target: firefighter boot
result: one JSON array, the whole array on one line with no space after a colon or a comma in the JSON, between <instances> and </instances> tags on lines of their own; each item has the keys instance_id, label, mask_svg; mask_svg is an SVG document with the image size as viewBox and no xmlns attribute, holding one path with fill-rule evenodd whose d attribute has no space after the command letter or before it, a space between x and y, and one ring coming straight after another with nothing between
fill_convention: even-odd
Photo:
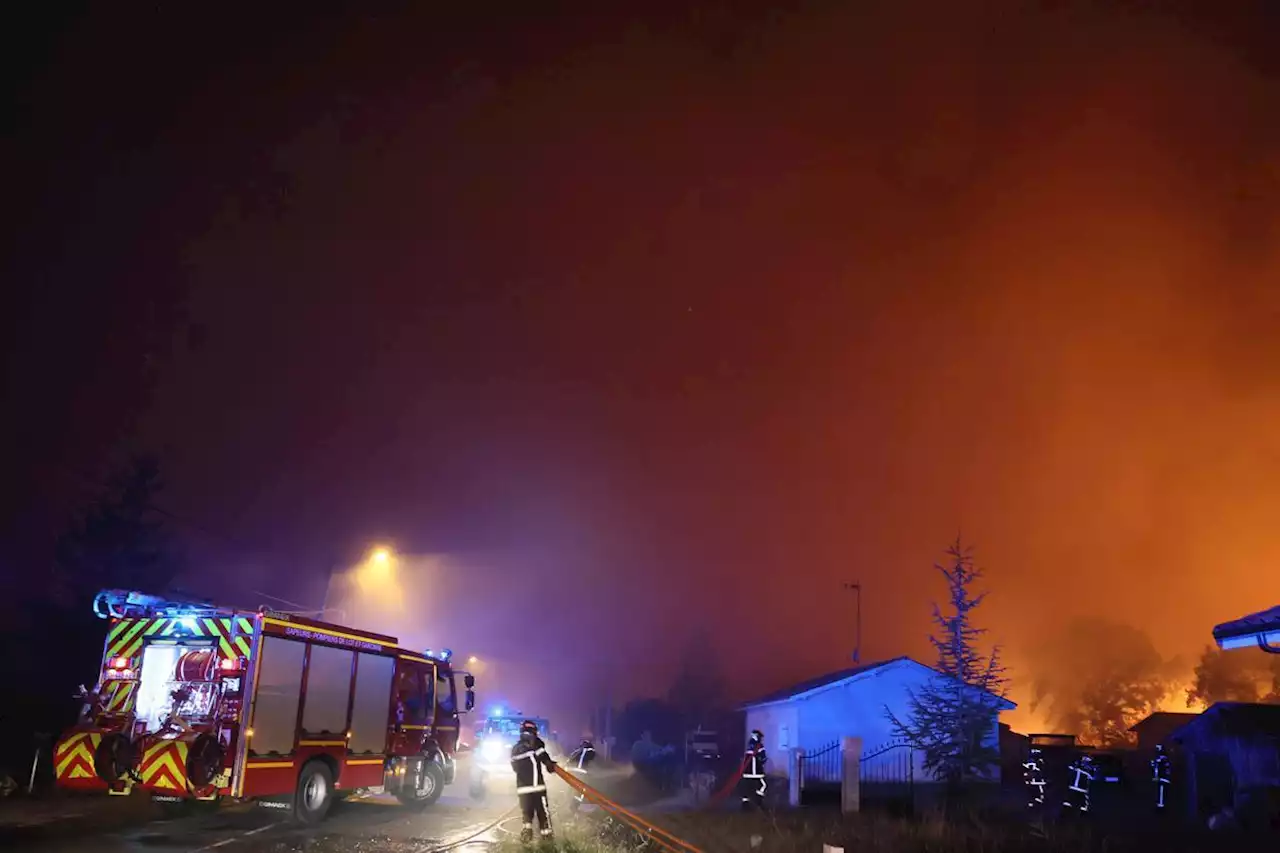
<instances>
[{"instance_id":1,"label":"firefighter boot","mask_svg":"<svg viewBox=\"0 0 1280 853\"><path fill-rule=\"evenodd\" d=\"M522 826L520 834L520 839L521 843L526 844L531 843L533 839L533 829L531 823L527 823Z\"/></svg>"}]
</instances>

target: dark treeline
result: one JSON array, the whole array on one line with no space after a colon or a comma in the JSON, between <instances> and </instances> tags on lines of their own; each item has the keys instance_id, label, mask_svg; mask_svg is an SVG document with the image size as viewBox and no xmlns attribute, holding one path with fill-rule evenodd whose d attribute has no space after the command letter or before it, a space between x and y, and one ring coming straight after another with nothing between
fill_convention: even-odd
<instances>
[{"instance_id":1,"label":"dark treeline","mask_svg":"<svg viewBox=\"0 0 1280 853\"><path fill-rule=\"evenodd\" d=\"M121 466L64 522L47 565L33 566L9 596L0 643L0 654L7 664L9 685L22 685L0 709L0 723L9 735L0 746L0 772L26 784L35 750L73 723L79 707L74 697L80 682L91 688L99 672L106 625L92 613L93 598L104 587L168 591L182 564L165 515L154 506L163 484L157 459L140 454ZM47 762L39 776L41 784L52 781Z\"/></svg>"}]
</instances>

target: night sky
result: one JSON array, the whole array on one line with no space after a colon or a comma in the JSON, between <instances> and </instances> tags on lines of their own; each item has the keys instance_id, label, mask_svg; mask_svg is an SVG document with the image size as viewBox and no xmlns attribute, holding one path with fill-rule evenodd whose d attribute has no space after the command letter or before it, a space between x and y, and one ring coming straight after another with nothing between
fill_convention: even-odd
<instances>
[{"instance_id":1,"label":"night sky","mask_svg":"<svg viewBox=\"0 0 1280 853\"><path fill-rule=\"evenodd\" d=\"M5 28L4 274L3 569L11 578L47 563L56 525L84 488L130 448L160 452L191 563L184 587L235 603L257 603L255 592L319 604L329 572L384 541L405 555L404 633L540 672L503 683L528 703L574 713L611 679L618 695L660 689L695 624L707 624L737 696L847 664L854 638L849 579L865 584L864 659L926 653L930 602L942 593L930 565L958 532L975 544L992 593L985 618L1016 666L1027 648L1078 615L1101 616L1143 628L1165 655L1195 654L1216 622L1273 605L1280 591L1275 515L1280 489L1280 85L1275 4L1239 2L1212 20L1201 3L896 2L709 4L684 12L511 13L419 3L230 5L110 3Z\"/></svg>"}]
</instances>

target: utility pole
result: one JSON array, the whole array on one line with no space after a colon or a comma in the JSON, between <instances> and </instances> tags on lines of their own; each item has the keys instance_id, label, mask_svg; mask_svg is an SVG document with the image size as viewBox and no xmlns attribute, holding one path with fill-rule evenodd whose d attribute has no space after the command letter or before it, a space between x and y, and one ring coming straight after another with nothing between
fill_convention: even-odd
<instances>
[{"instance_id":1,"label":"utility pole","mask_svg":"<svg viewBox=\"0 0 1280 853\"><path fill-rule=\"evenodd\" d=\"M860 665L861 649L861 587L860 582L847 582L842 584L845 590L853 591L856 595L856 631L855 648L853 654L853 661L856 665Z\"/></svg>"},{"instance_id":2,"label":"utility pole","mask_svg":"<svg viewBox=\"0 0 1280 853\"><path fill-rule=\"evenodd\" d=\"M606 703L604 711L604 734L605 756L607 760L612 760L613 756L612 724L613 704L613 689L612 676L610 676L606 693Z\"/></svg>"}]
</instances>

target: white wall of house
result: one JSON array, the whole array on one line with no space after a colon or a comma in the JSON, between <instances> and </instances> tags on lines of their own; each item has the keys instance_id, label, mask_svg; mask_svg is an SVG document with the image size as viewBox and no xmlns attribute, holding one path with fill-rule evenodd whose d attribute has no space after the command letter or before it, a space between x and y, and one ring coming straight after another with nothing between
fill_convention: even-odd
<instances>
[{"instance_id":1,"label":"white wall of house","mask_svg":"<svg viewBox=\"0 0 1280 853\"><path fill-rule=\"evenodd\" d=\"M931 669L910 661L892 663L798 697L746 709L747 731L758 728L764 733L770 756L770 774L787 775L784 741L787 747L798 746L811 753L845 737L861 737L864 756L894 740L893 726L886 714L886 707L904 721L909 715L908 690L923 688L934 675ZM914 769L918 780L927 778L922 765L922 755L916 753ZM993 723L989 736L989 743L999 748L998 720Z\"/></svg>"},{"instance_id":2,"label":"white wall of house","mask_svg":"<svg viewBox=\"0 0 1280 853\"><path fill-rule=\"evenodd\" d=\"M791 748L800 745L797 740L797 728L798 710L795 702L787 701L748 709L746 716L746 727L747 737L754 728L760 730L764 736L766 749L769 759L767 769L769 775L788 776L789 753Z\"/></svg>"}]
</instances>

